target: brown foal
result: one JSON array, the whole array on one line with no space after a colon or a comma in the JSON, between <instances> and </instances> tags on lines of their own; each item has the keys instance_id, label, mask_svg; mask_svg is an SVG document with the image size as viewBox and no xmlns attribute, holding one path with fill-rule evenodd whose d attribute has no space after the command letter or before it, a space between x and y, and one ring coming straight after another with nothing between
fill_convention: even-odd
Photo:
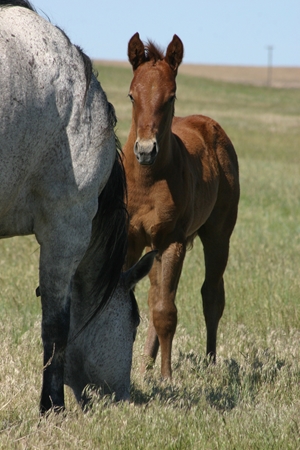
<instances>
[{"instance_id":1,"label":"brown foal","mask_svg":"<svg viewBox=\"0 0 300 450\"><path fill-rule=\"evenodd\" d=\"M157 249L158 253L150 274L150 287L148 300L150 313L150 322L144 351L146 359L144 369L154 363L160 345L161 349L161 373L164 378L171 378L171 349L177 323L177 309L175 305L175 297L187 248L198 234L203 244L205 264L205 279L201 289L207 333L207 355L214 362L216 357L217 328L224 309L225 299L223 276L227 264L230 237L236 222L239 197L239 181L237 156L230 140L220 125L210 118L200 115L184 117L174 117L177 71L183 57L183 43L175 34L164 55L151 41L145 47L137 32L130 40L128 46L128 57L133 69L133 79L130 87L129 96L132 102L132 122L123 157L128 186L128 208L130 220L127 266L132 266L140 257L144 249Z\"/></svg>"}]
</instances>

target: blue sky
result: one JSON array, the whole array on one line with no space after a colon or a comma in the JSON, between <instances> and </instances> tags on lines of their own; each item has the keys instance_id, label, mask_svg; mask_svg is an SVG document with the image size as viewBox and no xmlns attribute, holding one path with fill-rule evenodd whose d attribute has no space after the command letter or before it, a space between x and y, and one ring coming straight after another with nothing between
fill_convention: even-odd
<instances>
[{"instance_id":1,"label":"blue sky","mask_svg":"<svg viewBox=\"0 0 300 450\"><path fill-rule=\"evenodd\" d=\"M131 36L138 31L142 40L151 39L164 48L170 41L175 33L182 39L185 49L184 63L243 65L267 66L269 46L273 46L272 57L274 66L300 66L300 0L189 0L80 0L31 0L39 13L45 12L53 24L60 26L68 35L74 44L80 45L91 58L114 60L127 60L127 43Z\"/></svg>"}]
</instances>

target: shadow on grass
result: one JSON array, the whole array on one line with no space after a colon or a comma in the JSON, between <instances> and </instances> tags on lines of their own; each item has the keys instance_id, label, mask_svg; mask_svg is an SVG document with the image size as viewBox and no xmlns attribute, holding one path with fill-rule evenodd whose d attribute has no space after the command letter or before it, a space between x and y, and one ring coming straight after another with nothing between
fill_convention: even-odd
<instances>
[{"instance_id":1,"label":"shadow on grass","mask_svg":"<svg viewBox=\"0 0 300 450\"><path fill-rule=\"evenodd\" d=\"M221 412L231 411L243 402L254 402L261 389L274 384L281 369L285 365L284 361L278 360L267 350L258 350L249 355L242 355L241 362L231 359L222 360L216 364L212 364L205 358L201 358L193 352L185 353L180 353L178 358L174 365L174 378L173 382L159 380L151 371L146 376L142 388L132 385L131 398L136 405L145 405L156 402L173 407L186 408L207 404Z\"/></svg>"},{"instance_id":2,"label":"shadow on grass","mask_svg":"<svg viewBox=\"0 0 300 450\"><path fill-rule=\"evenodd\" d=\"M229 411L233 409L238 405L241 395L241 388L240 369L239 365L235 360L231 359L232 360L225 361L225 368L222 379L220 384L216 386L208 386L205 390L206 401L213 407L221 411Z\"/></svg>"},{"instance_id":3,"label":"shadow on grass","mask_svg":"<svg viewBox=\"0 0 300 450\"><path fill-rule=\"evenodd\" d=\"M142 390L140 387L132 386L131 399L135 405L149 405L153 402L172 407L188 409L199 404L202 396L202 389L193 389L191 392L187 387L180 388L180 386L172 385L170 382L162 381L148 377L147 383L148 385L146 390Z\"/></svg>"}]
</instances>

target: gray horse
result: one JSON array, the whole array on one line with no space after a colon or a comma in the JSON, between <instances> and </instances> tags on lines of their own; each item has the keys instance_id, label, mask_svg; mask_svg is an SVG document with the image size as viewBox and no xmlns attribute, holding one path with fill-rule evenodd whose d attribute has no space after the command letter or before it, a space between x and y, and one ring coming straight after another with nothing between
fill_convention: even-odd
<instances>
[{"instance_id":1,"label":"gray horse","mask_svg":"<svg viewBox=\"0 0 300 450\"><path fill-rule=\"evenodd\" d=\"M110 345L111 359L106 359L107 372L102 380L117 392L119 398L128 398L132 345L137 324L128 289L133 279L128 274L130 282L125 286L122 279L116 291L125 257L127 242L127 217L123 202L125 190L124 173L116 147L114 112L92 70L91 61L78 47L74 46L63 32L40 17L26 0L0 0L0 237L34 234L40 246L40 267L39 278L42 309L42 336L44 351L43 381L40 408L42 414L50 409L59 410L64 407L64 357L70 329L70 306L73 337L69 341L69 350L67 354L67 381L74 389L78 400L80 390L87 379L78 381L71 367L80 348L77 364L84 365L86 356L90 368L93 357L89 352L91 343L101 339L103 328L110 329L113 334L116 328L114 314L118 315L118 333L119 345ZM87 338L88 330L106 305L106 321L100 324L101 331L94 326L91 337ZM124 361L120 375L117 370L110 381L112 361ZM94 366L88 373L90 382L101 380L93 375L98 368ZM102 344L110 346L107 332ZM115 299L109 302L115 290Z\"/></svg>"}]
</instances>

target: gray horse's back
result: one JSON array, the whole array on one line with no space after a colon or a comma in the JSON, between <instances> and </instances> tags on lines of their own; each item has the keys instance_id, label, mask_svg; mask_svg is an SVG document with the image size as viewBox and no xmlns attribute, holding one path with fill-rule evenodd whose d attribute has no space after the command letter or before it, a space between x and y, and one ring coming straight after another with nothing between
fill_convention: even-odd
<instances>
[{"instance_id":1,"label":"gray horse's back","mask_svg":"<svg viewBox=\"0 0 300 450\"><path fill-rule=\"evenodd\" d=\"M0 117L0 236L7 236L34 233L38 210L49 209L53 203L56 208L67 206L81 194L91 206L93 216L97 208L97 195L106 182L114 160L114 153L108 149L114 147L114 134L108 102L96 78L91 74L90 86L87 86L86 73L82 54L61 31L28 9L16 7L0 8L0 90L1 94Z\"/></svg>"}]
</instances>

